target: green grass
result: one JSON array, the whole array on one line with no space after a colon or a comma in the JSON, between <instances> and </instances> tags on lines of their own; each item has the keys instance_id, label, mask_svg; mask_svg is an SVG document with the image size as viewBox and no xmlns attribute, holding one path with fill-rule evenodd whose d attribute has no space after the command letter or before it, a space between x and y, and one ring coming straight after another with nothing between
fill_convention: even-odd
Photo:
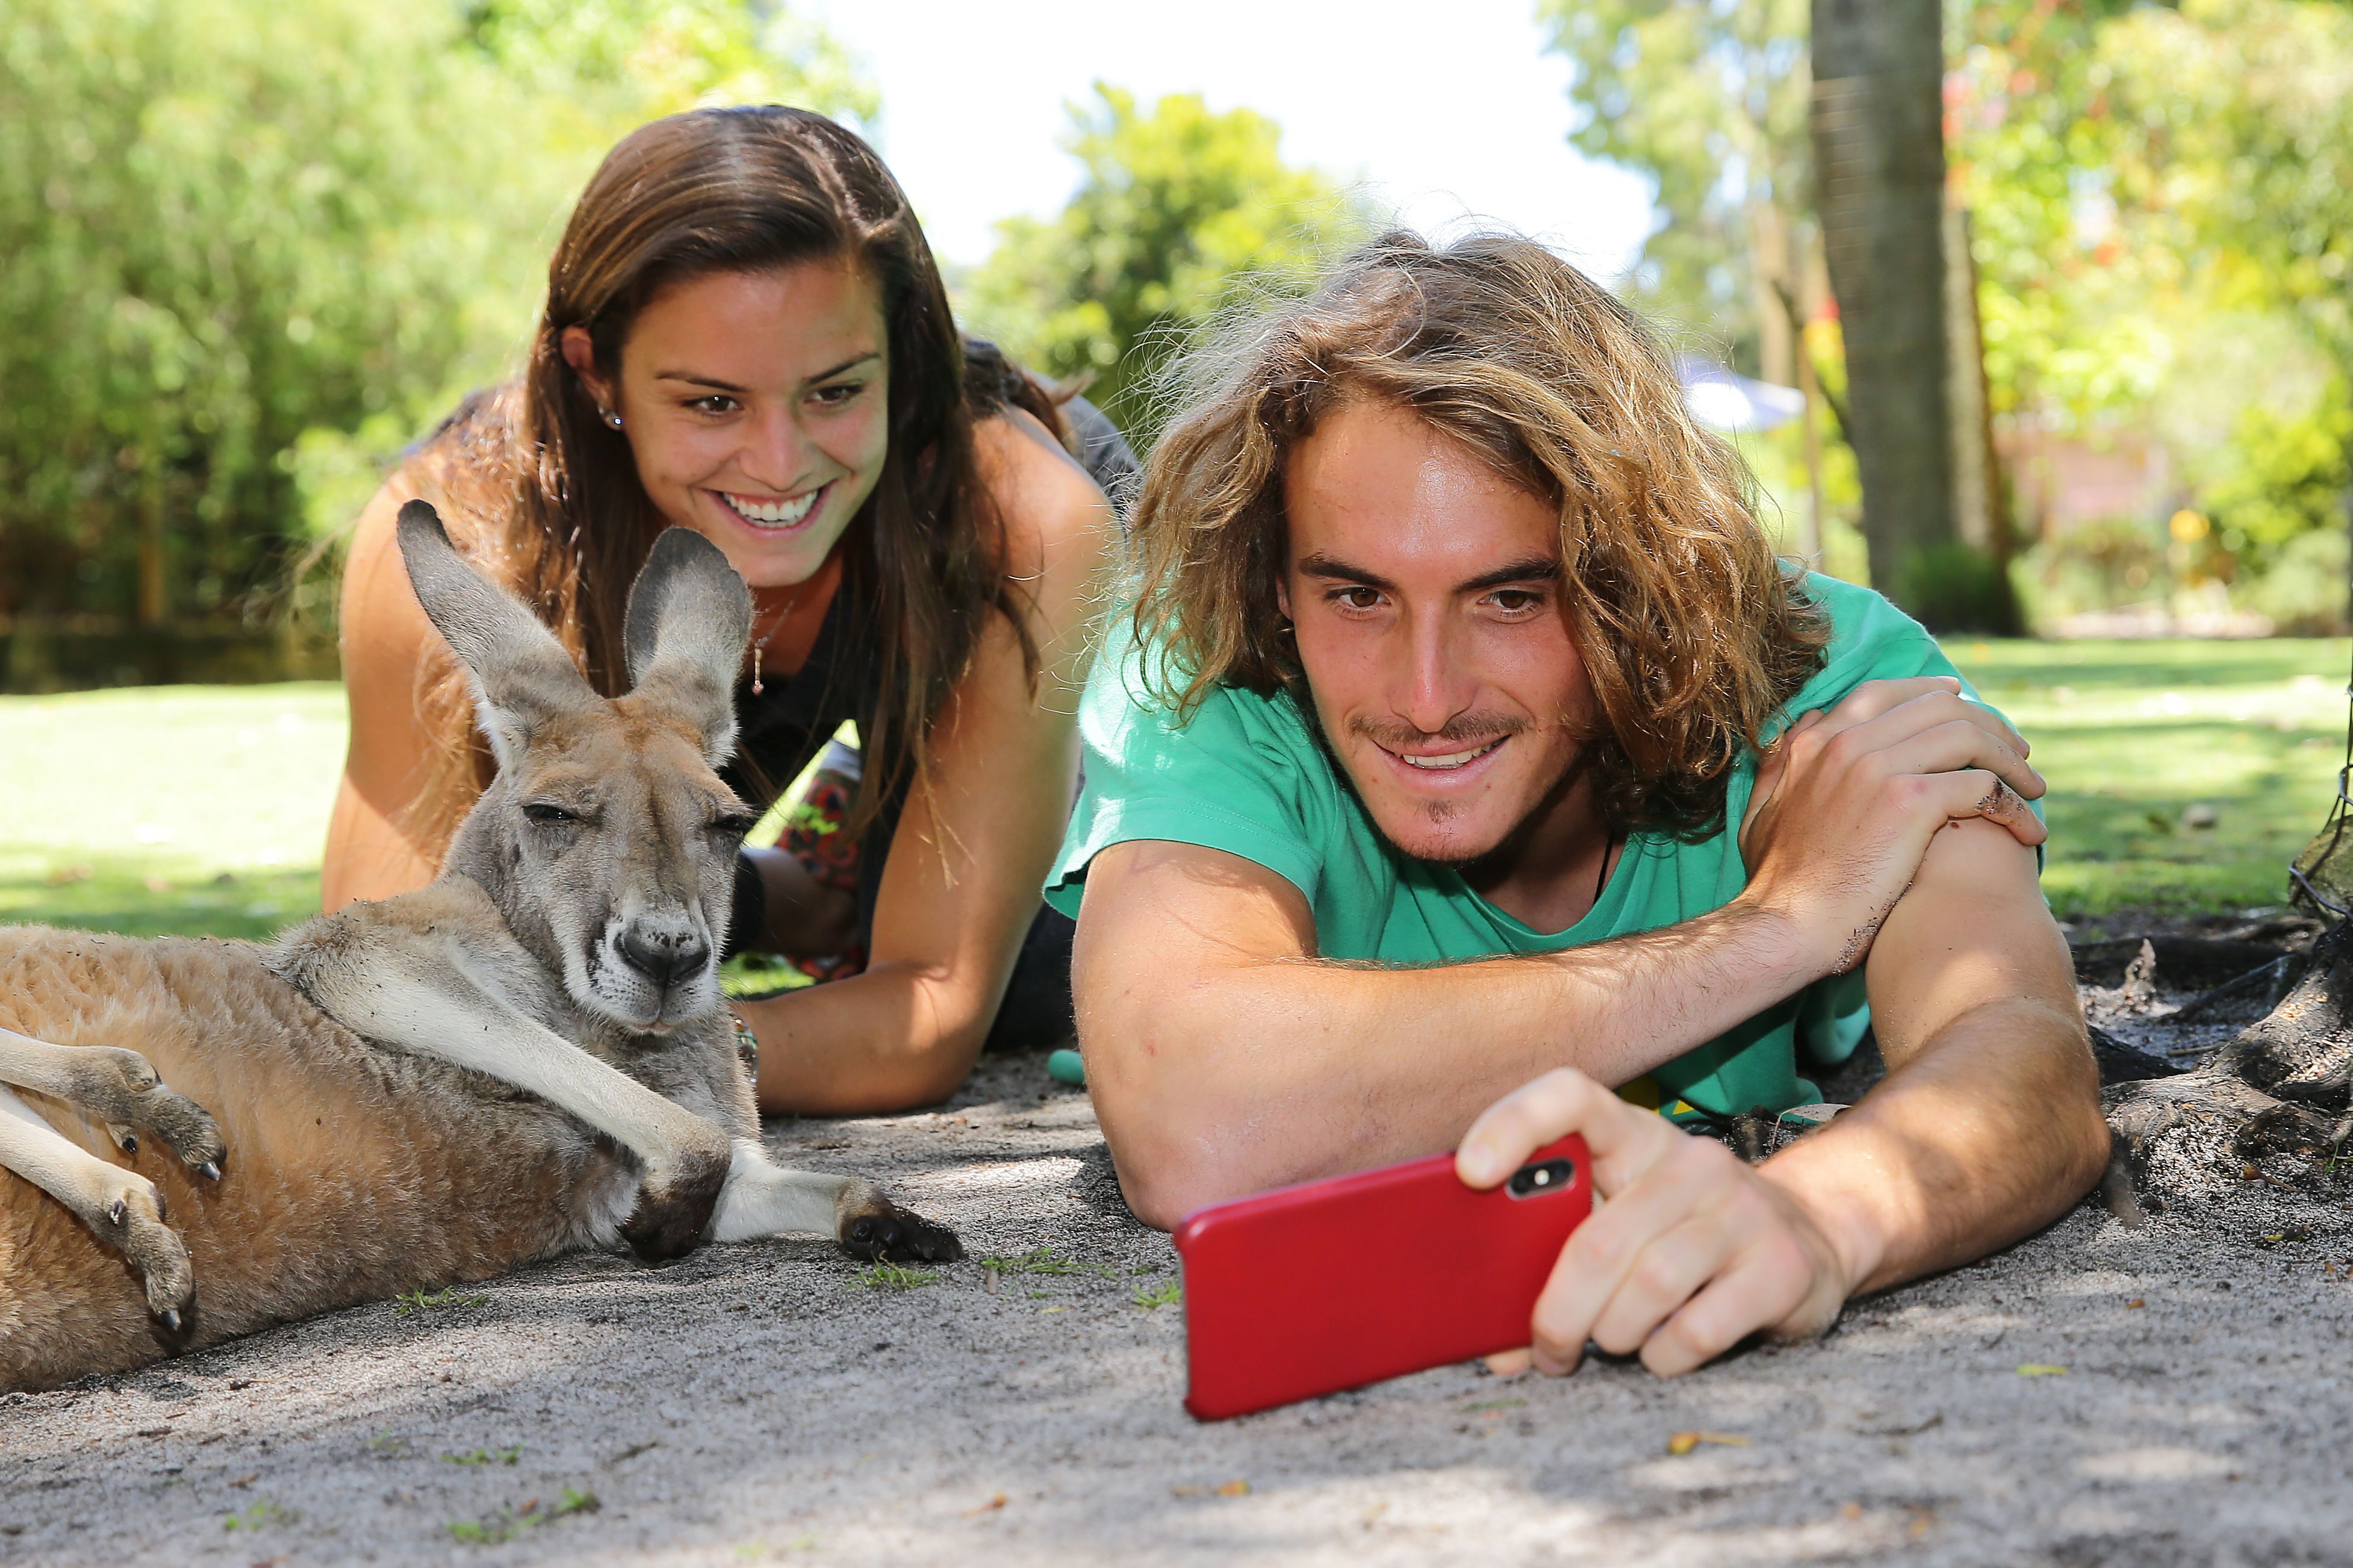
<instances>
[{"instance_id":1,"label":"green grass","mask_svg":"<svg viewBox=\"0 0 2353 1568\"><path fill-rule=\"evenodd\" d=\"M421 1288L396 1296L396 1316L404 1316L415 1311L427 1310L444 1307L470 1307L486 1304L489 1297L479 1294L459 1294L459 1287L449 1286L436 1293L426 1293Z\"/></svg>"},{"instance_id":2,"label":"green grass","mask_svg":"<svg viewBox=\"0 0 2353 1568\"><path fill-rule=\"evenodd\" d=\"M932 1287L939 1282L934 1272L890 1262L878 1262L853 1277L849 1282L856 1288L898 1291Z\"/></svg>"},{"instance_id":3,"label":"green grass","mask_svg":"<svg viewBox=\"0 0 2353 1568\"><path fill-rule=\"evenodd\" d=\"M0 922L32 921L151 935L171 933L260 937L318 909L320 855L343 758L346 724L343 692L332 683L304 683L241 688L162 688L0 699Z\"/></svg>"},{"instance_id":4,"label":"green grass","mask_svg":"<svg viewBox=\"0 0 2353 1568\"><path fill-rule=\"evenodd\" d=\"M2348 644L2345 640L2152 641L2050 643L1950 639L1946 652L2027 737L2051 789L2045 805L2052 832L2042 886L2063 919L2135 910L2166 914L2282 905L2287 896L2286 864L2326 818L2346 742ZM2217 821L2206 829L2183 825L2184 813L2194 805L2213 807Z\"/></svg>"},{"instance_id":5,"label":"green grass","mask_svg":"<svg viewBox=\"0 0 2353 1568\"><path fill-rule=\"evenodd\" d=\"M2285 899L2284 864L2324 819L2345 742L2348 644L2342 640L2042 642L1952 639L1947 651L2029 738L2049 783L2052 837L2043 884L2063 917L2130 909L2169 914L2279 904ZM311 683L240 688L159 688L0 700L0 922L32 921L125 931L262 937L318 908L318 865L345 742L344 701L337 686ZM2215 808L2212 828L2184 826L2183 812L2195 804ZM798 976L731 975L740 989L765 989Z\"/></svg>"}]
</instances>

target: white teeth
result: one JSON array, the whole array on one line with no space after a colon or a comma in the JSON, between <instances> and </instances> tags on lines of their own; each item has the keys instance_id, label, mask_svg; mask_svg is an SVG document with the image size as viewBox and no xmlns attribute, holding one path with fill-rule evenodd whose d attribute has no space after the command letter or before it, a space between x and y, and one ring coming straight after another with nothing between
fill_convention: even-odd
<instances>
[{"instance_id":1,"label":"white teeth","mask_svg":"<svg viewBox=\"0 0 2353 1568\"><path fill-rule=\"evenodd\" d=\"M747 497L723 492L729 505L747 521L765 526L790 526L805 519L825 487L819 487L794 500L780 501L756 501Z\"/></svg>"},{"instance_id":2,"label":"white teeth","mask_svg":"<svg viewBox=\"0 0 2353 1568\"><path fill-rule=\"evenodd\" d=\"M1500 739L1470 750L1439 756L1417 756L1391 753L1409 765L1426 771L1443 771L1458 768L1493 750L1500 742Z\"/></svg>"}]
</instances>

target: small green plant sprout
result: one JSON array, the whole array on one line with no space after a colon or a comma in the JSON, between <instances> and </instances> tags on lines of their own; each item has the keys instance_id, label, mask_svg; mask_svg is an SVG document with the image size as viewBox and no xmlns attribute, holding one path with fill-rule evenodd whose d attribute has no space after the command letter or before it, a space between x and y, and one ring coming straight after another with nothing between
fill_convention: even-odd
<instances>
[{"instance_id":1,"label":"small green plant sprout","mask_svg":"<svg viewBox=\"0 0 2353 1568\"><path fill-rule=\"evenodd\" d=\"M1148 1310L1163 1306L1178 1304L1182 1299L1182 1286L1174 1280L1149 1290L1142 1286L1135 1287L1131 1293L1132 1303L1139 1308Z\"/></svg>"},{"instance_id":2,"label":"small green plant sprout","mask_svg":"<svg viewBox=\"0 0 2353 1568\"><path fill-rule=\"evenodd\" d=\"M933 1286L938 1282L934 1272L881 1261L860 1272L851 1282L859 1288L873 1289L902 1290Z\"/></svg>"},{"instance_id":3,"label":"small green plant sprout","mask_svg":"<svg viewBox=\"0 0 2353 1568\"><path fill-rule=\"evenodd\" d=\"M468 1544L489 1545L508 1542L533 1527L548 1524L572 1514L596 1511L601 1505L594 1493L565 1487L554 1505L543 1505L541 1499L532 1498L518 1507L503 1508L479 1520L450 1521L444 1526L454 1540Z\"/></svg>"},{"instance_id":4,"label":"small green plant sprout","mask_svg":"<svg viewBox=\"0 0 2353 1568\"><path fill-rule=\"evenodd\" d=\"M403 1457L410 1451L410 1438L385 1429L366 1439L363 1446L365 1452L374 1457L386 1458Z\"/></svg>"},{"instance_id":5,"label":"small green plant sprout","mask_svg":"<svg viewBox=\"0 0 2353 1568\"><path fill-rule=\"evenodd\" d=\"M459 1295L457 1287L450 1286L437 1293L427 1293L419 1288L396 1297L396 1315L406 1315L414 1311L442 1307L471 1307L487 1303L488 1297L480 1295Z\"/></svg>"},{"instance_id":6,"label":"small green plant sprout","mask_svg":"<svg viewBox=\"0 0 2353 1568\"><path fill-rule=\"evenodd\" d=\"M275 1524L291 1523L299 1516L292 1511L282 1508L270 1499L262 1498L257 1500L241 1513L233 1512L223 1518L224 1531L255 1531Z\"/></svg>"},{"instance_id":7,"label":"small green plant sprout","mask_svg":"<svg viewBox=\"0 0 2353 1568\"><path fill-rule=\"evenodd\" d=\"M522 1449L521 1444L505 1447L494 1449L479 1447L466 1453L446 1453L440 1457L446 1462L464 1466L480 1466L498 1464L512 1467L517 1464Z\"/></svg>"},{"instance_id":8,"label":"small green plant sprout","mask_svg":"<svg viewBox=\"0 0 2353 1568\"><path fill-rule=\"evenodd\" d=\"M984 1268L992 1268L1002 1274L1066 1276L1081 1272L1082 1265L1073 1259L1058 1256L1050 1246L1041 1246L1027 1253L1010 1257L992 1255L981 1260Z\"/></svg>"}]
</instances>

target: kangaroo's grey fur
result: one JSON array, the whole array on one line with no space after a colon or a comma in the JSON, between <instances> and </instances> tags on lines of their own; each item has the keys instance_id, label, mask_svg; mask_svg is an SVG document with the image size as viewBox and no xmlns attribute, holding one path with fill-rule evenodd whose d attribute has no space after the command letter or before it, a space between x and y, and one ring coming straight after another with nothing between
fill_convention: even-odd
<instances>
[{"instance_id":1,"label":"kangaroo's grey fur","mask_svg":"<svg viewBox=\"0 0 2353 1568\"><path fill-rule=\"evenodd\" d=\"M0 931L0 1388L35 1387L132 1365L300 1315L499 1271L572 1247L628 1246L648 1259L787 1230L828 1234L861 1257L961 1257L955 1237L854 1178L782 1171L762 1157L751 1072L717 987L737 845L751 818L717 773L734 742L732 689L751 624L750 594L713 545L683 529L662 535L632 592L625 626L630 693L599 698L551 633L459 556L429 505L412 501L399 515L399 543L420 602L469 674L499 773L457 833L439 879L421 890L314 919L270 945L166 939L152 942L30 928Z\"/></svg>"}]
</instances>

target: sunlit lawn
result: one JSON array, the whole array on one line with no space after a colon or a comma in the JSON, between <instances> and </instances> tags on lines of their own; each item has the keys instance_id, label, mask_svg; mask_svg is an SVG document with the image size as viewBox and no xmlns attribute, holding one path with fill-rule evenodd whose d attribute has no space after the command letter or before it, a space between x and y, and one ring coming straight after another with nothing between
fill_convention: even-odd
<instances>
[{"instance_id":1,"label":"sunlit lawn","mask_svg":"<svg viewBox=\"0 0 2353 1568\"><path fill-rule=\"evenodd\" d=\"M2344 640L2165 641L2045 643L1952 639L1947 652L2028 738L2051 787L2045 889L2062 916L2135 909L2179 912L2278 905L2286 901L2286 863L2320 825L2331 801L2346 743L2348 645ZM2214 808L2215 824L2205 829L2184 825L2184 814L2200 804Z\"/></svg>"},{"instance_id":2,"label":"sunlit lawn","mask_svg":"<svg viewBox=\"0 0 2353 1568\"><path fill-rule=\"evenodd\" d=\"M237 688L176 687L0 699L0 921L42 921L147 934L178 932L259 937L318 908L320 856L343 750L346 723L344 695L336 684L307 683Z\"/></svg>"},{"instance_id":3,"label":"sunlit lawn","mask_svg":"<svg viewBox=\"0 0 2353 1568\"><path fill-rule=\"evenodd\" d=\"M2280 639L2251 642L1951 642L1947 651L2035 744L2035 761L2050 779L2052 840L2043 884L2063 916L2135 909L2179 912L2281 904L2285 863L2324 816L2345 741L2347 643ZM129 931L261 936L317 908L319 858L345 738L343 697L332 684L243 688L165 688L0 700L0 921L41 921ZM2198 804L2215 808L2211 829L2184 826L2184 811Z\"/></svg>"}]
</instances>

